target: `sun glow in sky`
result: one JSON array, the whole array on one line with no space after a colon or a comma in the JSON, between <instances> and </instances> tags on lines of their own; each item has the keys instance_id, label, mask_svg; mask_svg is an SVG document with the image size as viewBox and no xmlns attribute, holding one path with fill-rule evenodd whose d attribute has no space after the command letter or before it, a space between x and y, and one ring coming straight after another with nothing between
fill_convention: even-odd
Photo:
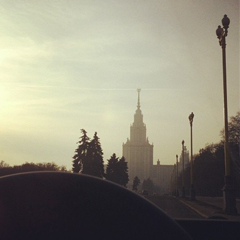
<instances>
[{"instance_id":1,"label":"sun glow in sky","mask_svg":"<svg viewBox=\"0 0 240 240\"><path fill-rule=\"evenodd\" d=\"M76 148L81 128L86 129L90 138L97 132L101 142L105 161L115 152L119 158L122 154L122 144L130 135L130 129L137 104L137 88L141 88L141 108L146 126L149 142L154 144L154 163L159 159L162 164L174 164L176 154L180 154L182 139L190 149L190 129L188 119L189 113L194 112L194 154L207 143L219 142L220 138L219 132L223 127L223 103L221 50L215 32L225 13L231 19L227 43L227 64L229 116L235 115L239 108L239 0L211 0L207 1L175 0L126 1L68 0L39 1L35 0L0 0L0 159L12 165L21 164L25 162L53 162L71 169L72 157Z\"/></svg>"}]
</instances>

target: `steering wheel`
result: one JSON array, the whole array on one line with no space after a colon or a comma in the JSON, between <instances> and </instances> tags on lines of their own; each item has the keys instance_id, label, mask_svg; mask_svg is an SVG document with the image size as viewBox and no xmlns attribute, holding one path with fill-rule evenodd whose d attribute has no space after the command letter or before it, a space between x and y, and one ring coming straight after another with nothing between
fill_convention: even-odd
<instances>
[{"instance_id":1,"label":"steering wheel","mask_svg":"<svg viewBox=\"0 0 240 240\"><path fill-rule=\"evenodd\" d=\"M0 235L2 240L9 239L83 239L105 239L109 240L122 239L158 239L185 240L190 239L189 235L173 220L157 207L139 195L118 185L105 180L80 174L53 172L32 172L21 174L11 175L0 178Z\"/></svg>"}]
</instances>

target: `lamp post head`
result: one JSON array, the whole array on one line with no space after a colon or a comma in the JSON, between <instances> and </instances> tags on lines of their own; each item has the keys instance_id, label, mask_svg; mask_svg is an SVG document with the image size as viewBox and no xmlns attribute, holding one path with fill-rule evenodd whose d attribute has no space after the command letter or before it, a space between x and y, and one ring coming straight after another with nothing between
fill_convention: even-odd
<instances>
[{"instance_id":1,"label":"lamp post head","mask_svg":"<svg viewBox=\"0 0 240 240\"><path fill-rule=\"evenodd\" d=\"M192 126L194 115L193 111L189 116L189 121L191 126Z\"/></svg>"},{"instance_id":2,"label":"lamp post head","mask_svg":"<svg viewBox=\"0 0 240 240\"><path fill-rule=\"evenodd\" d=\"M216 36L217 34L218 39L221 39L223 35L223 28L219 25L216 31Z\"/></svg>"},{"instance_id":3,"label":"lamp post head","mask_svg":"<svg viewBox=\"0 0 240 240\"><path fill-rule=\"evenodd\" d=\"M226 37L228 33L229 23L230 25L230 20L227 16L226 14L225 14L222 20L222 23L223 27L222 27L219 25L216 31L216 34L219 40L220 46L221 46L223 45L221 44L226 45L221 42L224 41L225 41L225 37Z\"/></svg>"},{"instance_id":4,"label":"lamp post head","mask_svg":"<svg viewBox=\"0 0 240 240\"><path fill-rule=\"evenodd\" d=\"M229 29L230 20L227 16L226 14L225 14L222 20L222 24L225 30L227 31L228 27Z\"/></svg>"}]
</instances>

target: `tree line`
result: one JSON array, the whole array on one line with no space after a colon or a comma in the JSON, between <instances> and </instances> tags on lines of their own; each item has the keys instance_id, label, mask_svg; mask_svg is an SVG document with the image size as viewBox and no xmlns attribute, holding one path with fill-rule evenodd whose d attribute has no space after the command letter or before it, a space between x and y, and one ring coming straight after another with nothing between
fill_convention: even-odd
<instances>
[{"instance_id":1,"label":"tree line","mask_svg":"<svg viewBox=\"0 0 240 240\"><path fill-rule=\"evenodd\" d=\"M225 167L224 160L224 132L223 129L220 133L221 139L218 143L207 144L204 148L200 149L198 153L193 156L194 161L193 168L193 181L195 189L197 195L208 196L222 196L222 191L224 184ZM232 168L231 168L234 184L236 191L236 196L240 197L240 131L240 111L236 115L231 117L229 123L229 145L231 164ZM184 175L184 181L186 190L190 190L190 165L185 169L184 173L180 173L177 181L178 189L181 190L182 186L182 178ZM176 189L176 179L173 175L172 190Z\"/></svg>"},{"instance_id":2,"label":"tree line","mask_svg":"<svg viewBox=\"0 0 240 240\"><path fill-rule=\"evenodd\" d=\"M91 140L87 135L87 132L83 129L81 129L82 135L79 141L77 142L78 146L73 157L72 166L72 172L75 173L91 175L99 178L103 178L116 183L125 187L126 187L129 180L128 171L128 167L124 157L118 158L114 152L108 161L106 168L106 172L104 168L103 153L101 146L101 144L96 132ZM69 172L65 166L59 166L54 163L29 163L27 162L21 165L10 166L10 165L3 161L0 161L0 176L26 172L39 171L58 171Z\"/></svg>"},{"instance_id":3,"label":"tree line","mask_svg":"<svg viewBox=\"0 0 240 240\"><path fill-rule=\"evenodd\" d=\"M96 131L92 139L87 136L86 130L82 129L81 130L82 135L79 141L77 142L78 146L75 151L75 153L73 157L72 170L75 173L80 173L94 176L99 178L103 178L121 185L125 187L129 180L128 171L128 167L124 157L118 158L114 152L111 157L107 161L106 172L104 168L103 152L100 141Z\"/></svg>"},{"instance_id":4,"label":"tree line","mask_svg":"<svg viewBox=\"0 0 240 240\"><path fill-rule=\"evenodd\" d=\"M1 160L0 165L0 176L8 175L13 174L26 172L39 171L60 171L67 172L67 170L65 166L58 166L57 164L53 163L29 163L27 162L21 165L17 165L11 166L5 162Z\"/></svg>"}]
</instances>

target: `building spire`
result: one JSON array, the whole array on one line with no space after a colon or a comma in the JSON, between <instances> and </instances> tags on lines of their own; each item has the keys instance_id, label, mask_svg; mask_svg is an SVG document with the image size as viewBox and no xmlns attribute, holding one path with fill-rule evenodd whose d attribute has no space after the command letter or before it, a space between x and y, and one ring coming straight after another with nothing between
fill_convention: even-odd
<instances>
[{"instance_id":1,"label":"building spire","mask_svg":"<svg viewBox=\"0 0 240 240\"><path fill-rule=\"evenodd\" d=\"M138 103L137 108L140 109L140 93L141 89L137 89L138 95Z\"/></svg>"}]
</instances>

